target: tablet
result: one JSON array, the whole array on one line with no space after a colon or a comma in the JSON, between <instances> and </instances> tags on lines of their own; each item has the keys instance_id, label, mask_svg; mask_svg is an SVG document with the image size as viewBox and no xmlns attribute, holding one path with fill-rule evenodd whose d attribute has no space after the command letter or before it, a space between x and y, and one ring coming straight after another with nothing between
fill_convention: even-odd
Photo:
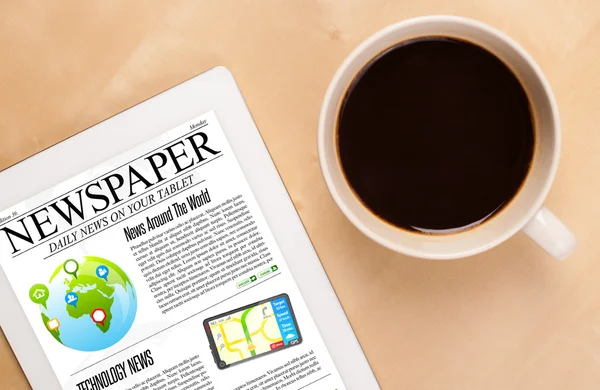
<instances>
[{"instance_id":1,"label":"tablet","mask_svg":"<svg viewBox=\"0 0 600 390\"><path fill-rule=\"evenodd\" d=\"M36 390L72 389L179 390L379 389L377 382L322 267L230 72L219 66L151 98L5 170L0 173L0 292L3 302L0 323L32 387Z\"/></svg>"}]
</instances>

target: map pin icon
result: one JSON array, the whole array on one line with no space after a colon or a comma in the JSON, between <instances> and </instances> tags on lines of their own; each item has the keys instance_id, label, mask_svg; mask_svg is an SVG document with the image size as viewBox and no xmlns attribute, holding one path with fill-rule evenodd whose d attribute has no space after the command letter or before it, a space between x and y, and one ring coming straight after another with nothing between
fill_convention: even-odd
<instances>
[{"instance_id":1,"label":"map pin icon","mask_svg":"<svg viewBox=\"0 0 600 390\"><path fill-rule=\"evenodd\" d=\"M49 290L45 285L41 284L35 284L30 288L29 295L31 301L37 304L41 304L45 308L47 309L46 301L48 300L49 296Z\"/></svg>"},{"instance_id":2,"label":"map pin icon","mask_svg":"<svg viewBox=\"0 0 600 390\"><path fill-rule=\"evenodd\" d=\"M91 315L92 321L98 324L101 324L104 328L105 324L104 324L106 317L106 313L103 309L99 308L93 310Z\"/></svg>"},{"instance_id":3,"label":"map pin icon","mask_svg":"<svg viewBox=\"0 0 600 390\"><path fill-rule=\"evenodd\" d=\"M77 278L77 272L79 268L79 264L76 260L72 259L69 259L63 264L63 268L66 273L71 275L76 278Z\"/></svg>"},{"instance_id":4,"label":"map pin icon","mask_svg":"<svg viewBox=\"0 0 600 390\"><path fill-rule=\"evenodd\" d=\"M73 292L68 292L65 297L65 301L68 305L72 305L73 307L77 308L77 304L78 300L79 299L77 294Z\"/></svg>"},{"instance_id":5,"label":"map pin icon","mask_svg":"<svg viewBox=\"0 0 600 390\"><path fill-rule=\"evenodd\" d=\"M96 268L96 275L100 278L104 279L106 282L109 272L109 271L108 267L104 265L101 265Z\"/></svg>"}]
</instances>

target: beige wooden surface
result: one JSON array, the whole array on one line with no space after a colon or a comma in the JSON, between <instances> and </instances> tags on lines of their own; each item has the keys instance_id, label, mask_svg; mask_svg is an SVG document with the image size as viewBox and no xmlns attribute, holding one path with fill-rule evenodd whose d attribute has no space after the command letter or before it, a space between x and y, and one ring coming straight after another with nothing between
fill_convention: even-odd
<instances>
[{"instance_id":1,"label":"beige wooden surface","mask_svg":"<svg viewBox=\"0 0 600 390\"><path fill-rule=\"evenodd\" d=\"M384 389L600 389L600 2L596 0L397 0L266 0L140 1L47 1L1 0L0 9L0 170L214 65L225 65L232 71L377 376ZM323 95L336 68L358 43L382 27L405 18L433 13L445 13L474 17L499 28L518 40L542 66L557 96L563 123L563 154L556 181L546 203L572 228L579 241L575 254L564 263L555 262L521 234L486 254L459 261L435 262L407 258L384 249L360 234L336 208L320 176L316 147L317 120ZM0 341L0 389L25 389L29 387L5 340Z\"/></svg>"}]
</instances>

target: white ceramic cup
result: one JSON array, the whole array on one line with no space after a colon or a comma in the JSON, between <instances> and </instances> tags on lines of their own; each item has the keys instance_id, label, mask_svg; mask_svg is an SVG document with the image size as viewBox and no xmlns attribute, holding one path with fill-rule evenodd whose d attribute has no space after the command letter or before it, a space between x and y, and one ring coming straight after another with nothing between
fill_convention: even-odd
<instances>
[{"instance_id":1,"label":"white ceramic cup","mask_svg":"<svg viewBox=\"0 0 600 390\"><path fill-rule=\"evenodd\" d=\"M529 54L517 43L505 34L481 22L456 16L426 16L406 20L383 29L359 45L346 59L336 73L327 90L321 111L318 136L318 146L321 168L327 185L336 203L353 224L375 241L397 252L416 257L431 259L453 259L477 254L498 245L521 230L553 257L558 260L566 258L575 248L575 237L563 223L543 204L555 176L560 153L561 133L557 104L545 76ZM531 169L521 189L506 207L489 220L472 229L448 235L427 235L406 231L383 222L368 210L353 193L344 177L337 152L336 131L338 114L343 97L348 87L363 67L379 54L403 41L425 36L444 36L464 39L485 48L493 53L511 68L523 85L530 100L535 121L535 148Z\"/></svg>"}]
</instances>

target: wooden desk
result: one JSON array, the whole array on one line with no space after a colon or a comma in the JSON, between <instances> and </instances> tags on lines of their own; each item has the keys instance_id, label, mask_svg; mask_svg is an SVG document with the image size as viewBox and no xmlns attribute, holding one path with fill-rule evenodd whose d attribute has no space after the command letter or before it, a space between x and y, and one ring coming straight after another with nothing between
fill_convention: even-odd
<instances>
[{"instance_id":1,"label":"wooden desk","mask_svg":"<svg viewBox=\"0 0 600 390\"><path fill-rule=\"evenodd\" d=\"M5 168L95 123L215 65L225 65L233 72L383 389L600 389L600 180L600 2L548 0L413 0L395 1L373 0L221 0L152 2L142 1L60 2L31 2L4 0L0 6L0 169ZM436 12L474 17L499 28L520 42L542 66L557 96L563 123L563 154L557 177L547 203L572 229L580 242L574 255L562 264L554 261L521 234L486 254L459 261L437 262L408 258L386 250L360 234L338 210L329 195L320 174L316 146L317 121L324 92L337 66L360 41L384 26L409 17ZM25 389L29 387L4 339L0 343L0 382L2 389Z\"/></svg>"}]
</instances>

